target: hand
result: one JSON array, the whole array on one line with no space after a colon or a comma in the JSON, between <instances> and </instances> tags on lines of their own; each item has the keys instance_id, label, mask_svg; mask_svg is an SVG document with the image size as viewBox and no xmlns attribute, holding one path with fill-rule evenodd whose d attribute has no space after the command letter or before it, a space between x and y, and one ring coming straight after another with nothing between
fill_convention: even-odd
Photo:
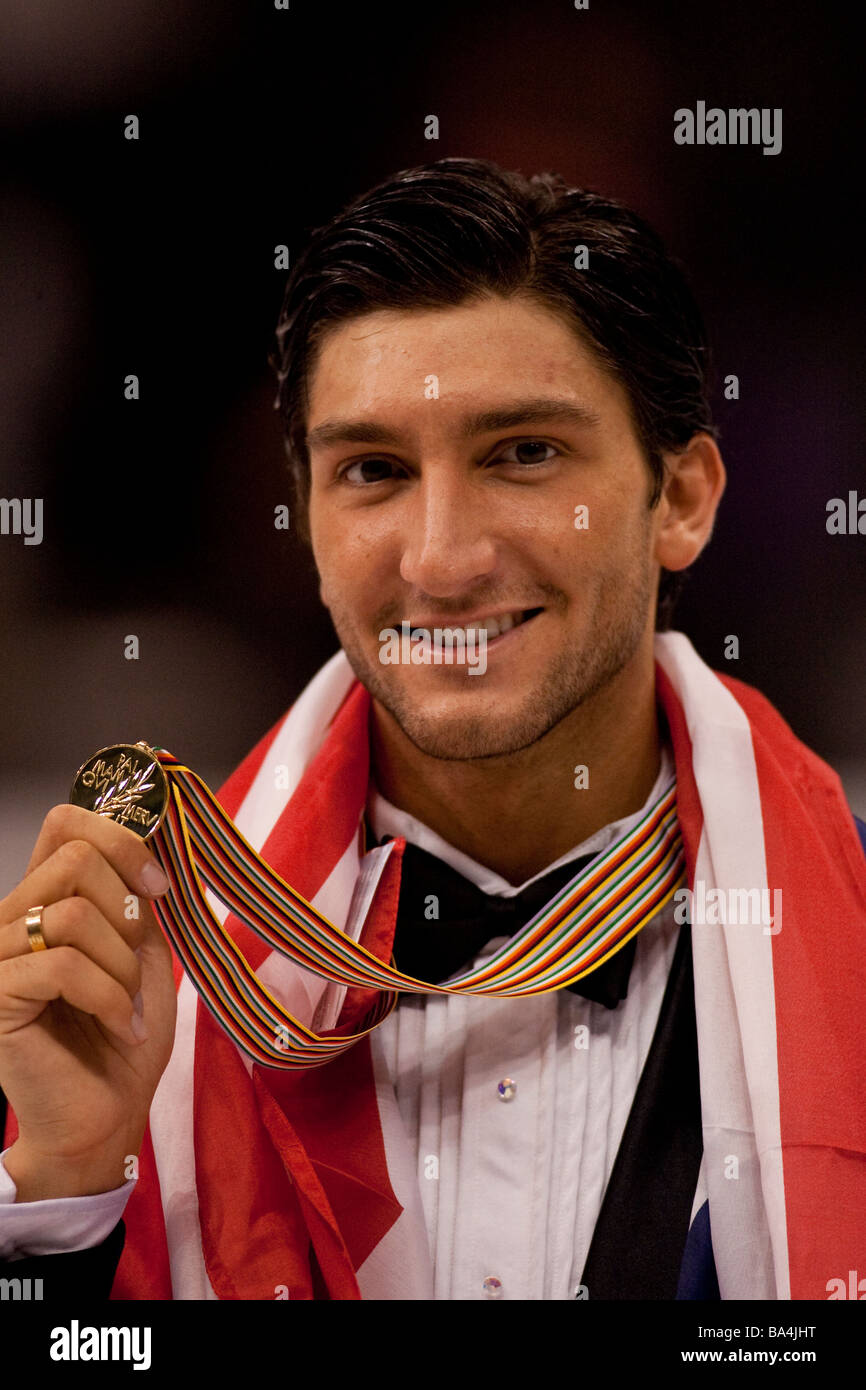
<instances>
[{"instance_id":1,"label":"hand","mask_svg":"<svg viewBox=\"0 0 866 1390\"><path fill-rule=\"evenodd\" d=\"M101 1192L123 1185L125 1161L140 1148L154 1092L170 1057L174 1037L176 1001L170 950L148 901L165 891L168 882L144 841L130 830L83 808L60 804L45 817L25 878L0 904L0 1085L18 1119L19 1137L6 1156L6 1167L17 1186L17 1201ZM29 909L43 903L42 932L48 950L32 950L24 921Z\"/></svg>"}]
</instances>

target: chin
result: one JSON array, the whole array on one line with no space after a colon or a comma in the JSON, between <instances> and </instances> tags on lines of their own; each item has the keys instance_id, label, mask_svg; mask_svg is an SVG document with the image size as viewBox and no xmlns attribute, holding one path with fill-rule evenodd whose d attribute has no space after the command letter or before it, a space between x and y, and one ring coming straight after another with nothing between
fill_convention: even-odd
<instances>
[{"instance_id":1,"label":"chin","mask_svg":"<svg viewBox=\"0 0 866 1390\"><path fill-rule=\"evenodd\" d=\"M587 634L574 634L558 653L549 655L542 670L534 669L531 678L521 680L519 672L512 672L510 681L496 680L497 691L486 689L487 676L466 676L463 690L424 689L423 672L416 688L399 667L387 667L367 655L362 642L354 640L354 633L336 624L345 652L359 680L389 715L406 739L426 756L445 761L483 760L517 754L537 743L579 707L595 697L618 676L637 651L645 628L647 606L624 596L621 610L596 612Z\"/></svg>"},{"instance_id":2,"label":"chin","mask_svg":"<svg viewBox=\"0 0 866 1390\"><path fill-rule=\"evenodd\" d=\"M540 712L536 701L530 709L509 714L498 708L495 712L469 715L453 713L436 716L427 709L408 707L401 702L383 701L384 705L407 739L426 756L445 761L466 761L506 756L517 753L537 742L559 719L553 714Z\"/></svg>"}]
</instances>

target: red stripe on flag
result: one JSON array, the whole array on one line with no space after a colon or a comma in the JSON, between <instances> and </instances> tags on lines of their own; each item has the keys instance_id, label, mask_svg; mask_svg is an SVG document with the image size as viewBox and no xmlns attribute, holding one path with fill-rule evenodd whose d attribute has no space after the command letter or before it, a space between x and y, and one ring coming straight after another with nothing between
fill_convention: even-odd
<instances>
[{"instance_id":1,"label":"red stripe on flag","mask_svg":"<svg viewBox=\"0 0 866 1390\"><path fill-rule=\"evenodd\" d=\"M338 711L321 746L308 765L296 789L260 851L262 858L305 899L312 901L356 835L366 801L369 776L369 744L367 726L370 698L366 690L356 681ZM254 969L258 969L272 949L233 914L229 915L224 925Z\"/></svg>"},{"instance_id":2,"label":"red stripe on flag","mask_svg":"<svg viewBox=\"0 0 866 1390\"><path fill-rule=\"evenodd\" d=\"M124 1211L126 1237L122 1254L115 1275L110 1296L111 1300L172 1300L172 1284L161 1192L152 1141L148 1127L139 1154L139 1179Z\"/></svg>"},{"instance_id":3,"label":"red stripe on flag","mask_svg":"<svg viewBox=\"0 0 866 1390\"><path fill-rule=\"evenodd\" d=\"M866 1276L866 1103L866 864L838 775L797 739L784 720L762 695L734 679L720 677L750 718L761 799L769 887L782 889L782 928L772 939L776 1010L780 1111L792 1299L827 1299L829 1279L847 1278L851 1268Z\"/></svg>"}]
</instances>

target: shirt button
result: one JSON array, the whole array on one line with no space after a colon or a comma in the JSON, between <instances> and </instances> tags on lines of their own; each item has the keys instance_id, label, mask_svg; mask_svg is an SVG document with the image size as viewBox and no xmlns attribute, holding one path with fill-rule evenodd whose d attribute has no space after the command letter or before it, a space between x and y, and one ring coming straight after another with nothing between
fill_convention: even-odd
<instances>
[{"instance_id":1,"label":"shirt button","mask_svg":"<svg viewBox=\"0 0 866 1390\"><path fill-rule=\"evenodd\" d=\"M498 1298L502 1296L502 1281L495 1276L488 1276L483 1282L483 1288L485 1293L488 1298Z\"/></svg>"},{"instance_id":2,"label":"shirt button","mask_svg":"<svg viewBox=\"0 0 866 1390\"><path fill-rule=\"evenodd\" d=\"M516 1092L517 1084L513 1079L506 1077L498 1083L498 1094L500 1099L504 1101L508 1101L512 1100Z\"/></svg>"}]
</instances>

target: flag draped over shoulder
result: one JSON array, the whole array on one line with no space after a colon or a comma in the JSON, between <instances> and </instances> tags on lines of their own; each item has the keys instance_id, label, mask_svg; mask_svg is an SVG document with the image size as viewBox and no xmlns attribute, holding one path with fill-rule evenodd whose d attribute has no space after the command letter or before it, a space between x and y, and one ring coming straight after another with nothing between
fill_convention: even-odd
<instances>
[{"instance_id":1,"label":"flag draped over shoulder","mask_svg":"<svg viewBox=\"0 0 866 1390\"><path fill-rule=\"evenodd\" d=\"M682 634L657 636L658 694L671 730L678 781L678 812L686 850L689 884L700 882L728 899L745 889L764 889L781 907L772 926L694 924L692 929L704 1144L713 1250L722 1298L826 1299L828 1282L866 1257L866 861L837 775L800 742L765 698L741 682L712 673Z\"/></svg>"},{"instance_id":2,"label":"flag draped over shoulder","mask_svg":"<svg viewBox=\"0 0 866 1390\"><path fill-rule=\"evenodd\" d=\"M681 633L656 636L657 697L670 731L676 765L678 810L693 901L722 903L713 920L691 922L705 1168L714 1257L722 1299L825 1299L831 1282L866 1263L866 862L837 775L799 741L766 699L748 686L710 670ZM140 1178L125 1211L126 1242L111 1297L121 1299L219 1298L223 1299L432 1297L432 1273L417 1183L389 1081L375 1072L368 1038L323 1067L284 1072L255 1065L223 1034L176 963L178 1018L175 1048L155 1097L140 1159ZM346 928L364 850L360 829L369 783L368 697L341 651L322 668L286 716L260 741L219 794L244 836L282 876L337 926ZM320 1031L356 1032L369 1009L373 992L342 987L292 965L230 915L227 927L261 980L296 1018ZM396 840L380 857L368 885L362 944L384 962L391 956L404 841ZM773 903L773 918L742 921L731 907L753 900Z\"/></svg>"}]
</instances>

